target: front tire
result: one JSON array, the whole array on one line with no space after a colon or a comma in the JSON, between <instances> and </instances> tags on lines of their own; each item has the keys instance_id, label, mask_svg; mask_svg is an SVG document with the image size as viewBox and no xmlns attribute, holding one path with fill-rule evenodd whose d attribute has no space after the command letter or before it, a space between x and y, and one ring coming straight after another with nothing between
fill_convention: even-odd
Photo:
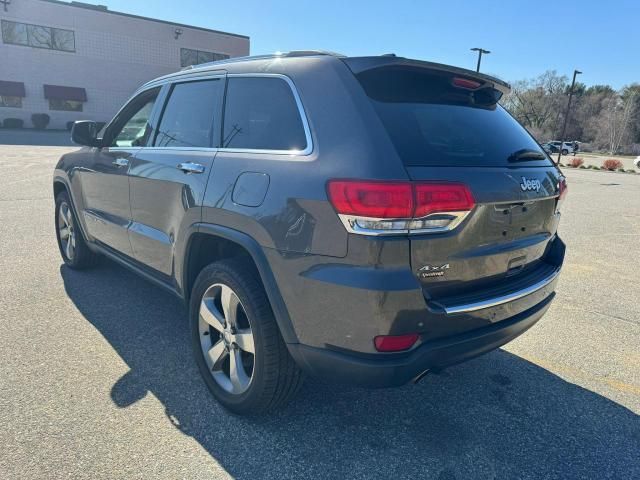
<instances>
[{"instance_id":1,"label":"front tire","mask_svg":"<svg viewBox=\"0 0 640 480\"><path fill-rule=\"evenodd\" d=\"M568 154L568 150L567 149L563 149L561 153L563 154L561 155L566 155Z\"/></svg>"},{"instance_id":2,"label":"front tire","mask_svg":"<svg viewBox=\"0 0 640 480\"><path fill-rule=\"evenodd\" d=\"M242 259L231 259L211 264L203 269L197 278L192 292L190 304L190 319L193 348L199 369L207 386L215 398L227 409L237 414L261 414L286 404L298 390L302 382L302 373L291 357L282 338L265 292L254 267L249 261Z\"/></svg>"},{"instance_id":3,"label":"front tire","mask_svg":"<svg viewBox=\"0 0 640 480\"><path fill-rule=\"evenodd\" d=\"M57 241L61 255L66 265L73 269L83 269L91 267L95 265L97 258L97 254L90 250L85 241L80 230L77 218L67 192L61 192L56 196L55 203L55 224Z\"/></svg>"}]
</instances>

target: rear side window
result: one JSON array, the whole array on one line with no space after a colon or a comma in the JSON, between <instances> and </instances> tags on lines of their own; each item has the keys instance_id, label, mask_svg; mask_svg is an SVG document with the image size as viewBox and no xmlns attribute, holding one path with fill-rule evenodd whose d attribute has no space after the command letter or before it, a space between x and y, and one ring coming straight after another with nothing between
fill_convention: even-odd
<instances>
[{"instance_id":1,"label":"rear side window","mask_svg":"<svg viewBox=\"0 0 640 480\"><path fill-rule=\"evenodd\" d=\"M224 116L222 144L222 148L299 151L307 147L306 137L302 121L292 90L286 81L281 78L257 77L230 77L228 81Z\"/></svg>"},{"instance_id":2,"label":"rear side window","mask_svg":"<svg viewBox=\"0 0 640 480\"><path fill-rule=\"evenodd\" d=\"M223 86L223 82L220 78L207 80L173 84L168 101L165 106L154 143L158 147L213 147L213 137L219 121L218 117L220 110Z\"/></svg>"},{"instance_id":3,"label":"rear side window","mask_svg":"<svg viewBox=\"0 0 640 480\"><path fill-rule=\"evenodd\" d=\"M386 67L363 72L357 76L366 93L370 98L399 155L406 166L510 166L509 157L516 152L523 150L539 152L545 159L518 160L518 165L537 166L547 166L552 164L537 143L519 123L497 103L501 93L491 88L474 91L453 86L451 74L443 74L420 68L410 67Z\"/></svg>"}]
</instances>

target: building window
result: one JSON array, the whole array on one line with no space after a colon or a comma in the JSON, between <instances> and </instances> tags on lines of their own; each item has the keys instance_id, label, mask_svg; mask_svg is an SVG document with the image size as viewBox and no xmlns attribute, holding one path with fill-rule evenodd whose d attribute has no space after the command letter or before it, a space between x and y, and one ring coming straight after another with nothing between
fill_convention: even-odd
<instances>
[{"instance_id":1,"label":"building window","mask_svg":"<svg viewBox=\"0 0 640 480\"><path fill-rule=\"evenodd\" d=\"M19 45L70 52L75 52L75 35L73 31L69 30L37 25L19 23L5 20L2 20L1 23L3 43L10 44Z\"/></svg>"},{"instance_id":2,"label":"building window","mask_svg":"<svg viewBox=\"0 0 640 480\"><path fill-rule=\"evenodd\" d=\"M83 112L83 103L79 101L73 100L52 99L49 99L49 109L52 110L68 111Z\"/></svg>"},{"instance_id":3,"label":"building window","mask_svg":"<svg viewBox=\"0 0 640 480\"><path fill-rule=\"evenodd\" d=\"M0 95L0 107L22 108L22 97L16 96L12 96Z\"/></svg>"},{"instance_id":4,"label":"building window","mask_svg":"<svg viewBox=\"0 0 640 480\"><path fill-rule=\"evenodd\" d=\"M49 102L49 109L53 110L72 111L79 112L83 111L83 103L87 101L86 91L84 88L52 85L48 85L44 84L44 96Z\"/></svg>"},{"instance_id":5,"label":"building window","mask_svg":"<svg viewBox=\"0 0 640 480\"><path fill-rule=\"evenodd\" d=\"M181 48L181 66L183 67L227 59L231 57L229 55L213 52L202 51L193 49Z\"/></svg>"},{"instance_id":6,"label":"building window","mask_svg":"<svg viewBox=\"0 0 640 480\"><path fill-rule=\"evenodd\" d=\"M0 80L0 107L22 108L22 99L26 94L24 83L12 81L4 81Z\"/></svg>"}]
</instances>

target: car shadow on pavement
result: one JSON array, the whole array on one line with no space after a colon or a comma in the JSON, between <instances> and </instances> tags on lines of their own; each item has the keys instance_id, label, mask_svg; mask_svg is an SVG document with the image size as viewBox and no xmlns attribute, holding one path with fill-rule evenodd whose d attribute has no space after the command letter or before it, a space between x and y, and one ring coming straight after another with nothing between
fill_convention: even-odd
<instances>
[{"instance_id":1,"label":"car shadow on pavement","mask_svg":"<svg viewBox=\"0 0 640 480\"><path fill-rule=\"evenodd\" d=\"M570 383L547 371L502 349L400 389L369 390L328 384L309 378L291 405L264 418L241 418L225 412L209 394L192 359L185 308L179 300L112 263L104 262L94 270L80 272L60 267L66 292L86 319L93 324L131 369L112 387L111 398L118 407L127 408L151 392L164 406L168 421L200 443L229 474L237 479L274 478L434 478L443 480L481 478L639 478L640 423L637 415L607 398Z\"/></svg>"}]
</instances>

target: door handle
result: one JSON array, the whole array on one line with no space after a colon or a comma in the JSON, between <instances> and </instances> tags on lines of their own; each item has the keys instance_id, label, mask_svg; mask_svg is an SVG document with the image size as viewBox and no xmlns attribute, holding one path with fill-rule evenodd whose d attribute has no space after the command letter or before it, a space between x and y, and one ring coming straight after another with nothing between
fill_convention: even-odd
<instances>
[{"instance_id":1,"label":"door handle","mask_svg":"<svg viewBox=\"0 0 640 480\"><path fill-rule=\"evenodd\" d=\"M125 158L117 158L111 163L114 165L118 167L125 167L129 165L129 160Z\"/></svg>"},{"instance_id":2,"label":"door handle","mask_svg":"<svg viewBox=\"0 0 640 480\"><path fill-rule=\"evenodd\" d=\"M205 167L202 165L197 163L189 162L184 162L186 163L181 163L177 165L177 168L185 173L202 173L205 171Z\"/></svg>"}]
</instances>

